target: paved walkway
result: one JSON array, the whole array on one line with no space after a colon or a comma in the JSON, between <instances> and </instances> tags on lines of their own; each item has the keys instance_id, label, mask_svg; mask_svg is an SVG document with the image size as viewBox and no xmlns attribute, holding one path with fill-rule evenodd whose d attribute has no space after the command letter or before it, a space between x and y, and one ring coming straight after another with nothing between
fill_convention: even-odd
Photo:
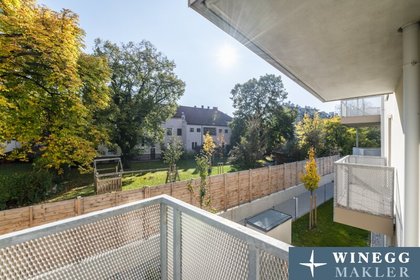
<instances>
[{"instance_id":1,"label":"paved walkway","mask_svg":"<svg viewBox=\"0 0 420 280\"><path fill-rule=\"evenodd\" d=\"M294 220L308 213L309 212L310 198L310 193L311 192L307 191L302 194L296 197L275 206L274 209L275 209L292 216ZM319 187L316 191L317 201L318 206L322 204L329 199L333 198L334 187L334 183L329 183ZM296 206L297 203L297 208Z\"/></svg>"},{"instance_id":2,"label":"paved walkway","mask_svg":"<svg viewBox=\"0 0 420 280\"><path fill-rule=\"evenodd\" d=\"M310 192L306 191L298 196L290 199L280 204L274 206L274 210L275 209L282 212L292 216L293 221L309 212L310 198ZM329 183L319 187L316 191L317 197L317 204L318 206L333 197L334 185L333 183ZM245 220L240 220L239 224L245 225Z\"/></svg>"}]
</instances>

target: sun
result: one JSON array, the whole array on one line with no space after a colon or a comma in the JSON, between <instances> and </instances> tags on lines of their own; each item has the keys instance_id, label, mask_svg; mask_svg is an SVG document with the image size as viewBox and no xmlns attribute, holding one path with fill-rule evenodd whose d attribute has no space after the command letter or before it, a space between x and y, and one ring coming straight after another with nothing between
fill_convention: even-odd
<instances>
[{"instance_id":1,"label":"sun","mask_svg":"<svg viewBox=\"0 0 420 280\"><path fill-rule=\"evenodd\" d=\"M216 57L218 64L223 68L228 69L226 68L231 68L237 61L238 57L237 50L232 46L228 44L223 44L225 45L220 46L218 50L217 49Z\"/></svg>"}]
</instances>

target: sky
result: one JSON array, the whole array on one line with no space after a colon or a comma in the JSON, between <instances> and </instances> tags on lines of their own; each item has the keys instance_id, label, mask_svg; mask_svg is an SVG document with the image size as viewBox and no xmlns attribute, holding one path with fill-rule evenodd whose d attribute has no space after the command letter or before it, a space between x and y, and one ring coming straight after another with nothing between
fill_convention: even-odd
<instances>
[{"instance_id":1,"label":"sky","mask_svg":"<svg viewBox=\"0 0 420 280\"><path fill-rule=\"evenodd\" d=\"M117 43L136 42L148 40L161 52L176 63L175 73L186 83L185 93L178 103L187 106L201 106L218 107L221 111L231 115L234 110L230 96L230 92L237 83L244 83L250 79L269 74L281 75L285 88L288 93L288 100L295 104L314 107L327 112L336 111L337 102L324 103L319 100L213 24L190 8L188 8L188 0L42 0L37 2L58 11L64 8L71 10L79 15L80 26L86 31L85 44L85 52L92 52L94 39L99 38Z\"/></svg>"}]
</instances>

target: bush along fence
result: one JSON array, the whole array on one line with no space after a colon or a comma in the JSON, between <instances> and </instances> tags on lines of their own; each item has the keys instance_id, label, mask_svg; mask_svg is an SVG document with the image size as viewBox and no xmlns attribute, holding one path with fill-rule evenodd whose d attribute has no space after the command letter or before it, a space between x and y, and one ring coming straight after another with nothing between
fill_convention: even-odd
<instances>
[{"instance_id":1,"label":"bush along fence","mask_svg":"<svg viewBox=\"0 0 420 280\"><path fill-rule=\"evenodd\" d=\"M100 210L119 205L163 194L170 195L183 201L199 207L199 199L198 190L200 179L192 179L134 190L115 192L56 202L42 204L8 210L0 211L0 234L11 232L75 216ZM208 210L217 211L225 210L284 189L300 184L300 177L304 170L305 161L299 161L285 164L249 170L210 176L208 178L207 193L209 198ZM320 176L329 174L334 172L334 162L339 159L338 155L316 159Z\"/></svg>"}]
</instances>

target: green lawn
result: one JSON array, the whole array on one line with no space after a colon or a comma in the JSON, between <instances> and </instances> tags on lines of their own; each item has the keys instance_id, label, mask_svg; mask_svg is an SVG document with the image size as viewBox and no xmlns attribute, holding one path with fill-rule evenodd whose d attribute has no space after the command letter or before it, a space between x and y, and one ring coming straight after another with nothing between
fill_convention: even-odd
<instances>
[{"instance_id":1,"label":"green lawn","mask_svg":"<svg viewBox=\"0 0 420 280\"><path fill-rule=\"evenodd\" d=\"M151 186L163 184L165 183L167 172L165 171L151 171L153 172L148 172L128 174L123 177L123 190L141 189L147 186ZM69 191L67 191L49 200L50 202L54 201L58 201L75 198L78 196L86 196L94 194L93 179L93 174L85 174L84 176L88 175L89 176L83 185L81 184L77 185L72 188L68 188ZM194 160L180 160L177 165L181 181L199 177ZM127 171L167 168L167 165L160 161L155 161L151 162L131 162L130 169L124 170ZM224 173L238 171L235 167L230 165L226 165L222 168ZM218 167L212 167L212 174L218 174Z\"/></svg>"},{"instance_id":2,"label":"green lawn","mask_svg":"<svg viewBox=\"0 0 420 280\"><path fill-rule=\"evenodd\" d=\"M369 246L369 232L364 230L333 222L333 200L330 200L318 207L318 223L317 228L308 231L309 216L308 214L296 220L292 225L292 245L296 246L311 247L339 247L343 246L348 247L358 247Z\"/></svg>"}]
</instances>

